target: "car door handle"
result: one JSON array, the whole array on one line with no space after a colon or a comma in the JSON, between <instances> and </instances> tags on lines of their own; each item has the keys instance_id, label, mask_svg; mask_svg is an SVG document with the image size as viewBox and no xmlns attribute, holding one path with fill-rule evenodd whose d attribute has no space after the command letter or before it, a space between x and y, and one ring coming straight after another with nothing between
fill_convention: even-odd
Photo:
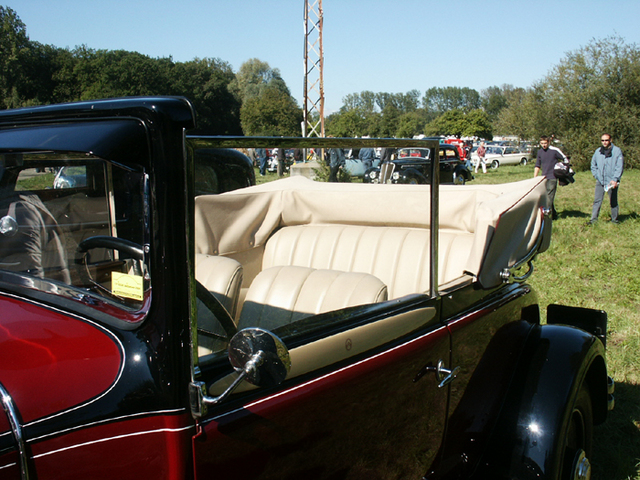
<instances>
[{"instance_id":1,"label":"car door handle","mask_svg":"<svg viewBox=\"0 0 640 480\"><path fill-rule=\"evenodd\" d=\"M437 367L436 374L436 378L439 383L437 388L442 388L450 383L456 378L460 368L459 366L454 368L451 370L444 368L444 361L440 360Z\"/></svg>"},{"instance_id":2,"label":"car door handle","mask_svg":"<svg viewBox=\"0 0 640 480\"><path fill-rule=\"evenodd\" d=\"M450 383L456 378L459 371L461 367L456 367L452 370L445 368L445 362L441 359L437 362L437 366L429 365L424 367L416 376L413 381L416 382L422 378L427 372L434 372L438 383L438 388L442 388Z\"/></svg>"}]
</instances>

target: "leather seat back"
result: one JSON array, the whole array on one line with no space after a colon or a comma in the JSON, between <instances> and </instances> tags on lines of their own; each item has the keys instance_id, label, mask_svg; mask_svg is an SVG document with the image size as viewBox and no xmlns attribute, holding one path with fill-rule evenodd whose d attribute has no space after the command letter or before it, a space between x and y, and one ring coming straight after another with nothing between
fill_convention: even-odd
<instances>
[{"instance_id":1,"label":"leather seat back","mask_svg":"<svg viewBox=\"0 0 640 480\"><path fill-rule=\"evenodd\" d=\"M220 302L225 307L232 318L236 318L237 309L239 296L243 278L243 269L240 263L228 257L202 254L196 254L196 279L206 287Z\"/></svg>"},{"instance_id":2,"label":"leather seat back","mask_svg":"<svg viewBox=\"0 0 640 480\"><path fill-rule=\"evenodd\" d=\"M387 301L387 289L380 279L364 273L356 273L296 266L278 266L263 270L253 281L246 295L238 325L239 330L250 326L270 329L289 324L309 316L353 306Z\"/></svg>"},{"instance_id":3,"label":"leather seat back","mask_svg":"<svg viewBox=\"0 0 640 480\"><path fill-rule=\"evenodd\" d=\"M389 289L389 298L397 298L409 294L429 291L430 260L429 245L429 229L341 225L302 225L282 228L273 235L266 244L262 265L263 269L281 265L294 265L322 269L367 273L380 279ZM462 276L473 241L473 234L457 231L441 231L439 241L439 285L443 284Z\"/></svg>"}]
</instances>

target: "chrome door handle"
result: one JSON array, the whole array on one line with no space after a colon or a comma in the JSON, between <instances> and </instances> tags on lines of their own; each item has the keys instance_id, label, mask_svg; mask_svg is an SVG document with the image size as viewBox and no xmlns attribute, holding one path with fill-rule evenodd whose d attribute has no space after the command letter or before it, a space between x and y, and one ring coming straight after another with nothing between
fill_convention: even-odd
<instances>
[{"instance_id":1,"label":"chrome door handle","mask_svg":"<svg viewBox=\"0 0 640 480\"><path fill-rule=\"evenodd\" d=\"M423 368L416 376L413 381L416 382L422 378L427 372L434 372L438 383L438 388L442 388L450 383L456 378L459 371L461 367L456 367L452 370L445 368L445 362L441 359L437 362L437 366L428 365Z\"/></svg>"},{"instance_id":2,"label":"chrome door handle","mask_svg":"<svg viewBox=\"0 0 640 480\"><path fill-rule=\"evenodd\" d=\"M456 378L459 371L461 367L456 367L451 370L444 367L444 360L439 360L437 367L436 374L436 378L438 382L438 388L442 388L450 383Z\"/></svg>"}]
</instances>

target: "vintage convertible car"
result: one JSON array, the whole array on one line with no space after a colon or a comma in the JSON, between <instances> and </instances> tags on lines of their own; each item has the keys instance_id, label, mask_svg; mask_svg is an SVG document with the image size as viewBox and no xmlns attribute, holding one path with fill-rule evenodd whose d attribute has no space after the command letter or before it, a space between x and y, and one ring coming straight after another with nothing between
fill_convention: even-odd
<instances>
[{"instance_id":1,"label":"vintage convertible car","mask_svg":"<svg viewBox=\"0 0 640 480\"><path fill-rule=\"evenodd\" d=\"M162 97L111 100L0 111L0 381L0 471L2 478L181 479L391 478L559 479L590 478L593 425L603 422L614 402L605 359L606 313L563 306L550 306L543 326L536 294L526 282L534 256L549 247L551 227L543 178L502 185L457 187L438 185L440 169L432 167L432 185L328 184L296 177L218 194L196 195L198 154L214 148L346 148L369 146L437 149L434 140L329 139L190 137L184 133L195 126L193 108L187 99ZM77 167L85 172L82 182L53 189L54 172L63 167ZM221 175L238 175L221 168Z\"/></svg>"},{"instance_id":2,"label":"vintage convertible car","mask_svg":"<svg viewBox=\"0 0 640 480\"><path fill-rule=\"evenodd\" d=\"M363 179L364 183L425 184L430 183L431 175L431 161L435 148L426 148L400 148L394 160L366 170ZM439 153L440 177L440 183L452 183L462 185L475 178L460 159L457 145L439 144L437 148Z\"/></svg>"}]
</instances>

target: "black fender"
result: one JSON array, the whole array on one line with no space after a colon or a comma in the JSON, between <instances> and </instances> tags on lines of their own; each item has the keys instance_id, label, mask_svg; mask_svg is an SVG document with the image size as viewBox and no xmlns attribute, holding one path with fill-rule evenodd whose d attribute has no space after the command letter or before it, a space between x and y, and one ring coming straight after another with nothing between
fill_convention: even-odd
<instances>
[{"instance_id":1,"label":"black fender","mask_svg":"<svg viewBox=\"0 0 640 480\"><path fill-rule=\"evenodd\" d=\"M473 177L471 173L465 165L461 164L455 167L454 172L455 176L459 176L461 175L468 181L473 179Z\"/></svg>"},{"instance_id":2,"label":"black fender","mask_svg":"<svg viewBox=\"0 0 640 480\"><path fill-rule=\"evenodd\" d=\"M413 168L409 168L401 170L400 177L397 183L409 183L411 178L416 178L419 184L428 184L429 182L428 178L424 175L417 169Z\"/></svg>"},{"instance_id":3,"label":"black fender","mask_svg":"<svg viewBox=\"0 0 640 480\"><path fill-rule=\"evenodd\" d=\"M484 456L471 478L524 479L556 479L560 471L560 450L567 431L570 415L583 382L588 385L593 405L594 423L603 422L607 414L607 377L604 345L598 338L578 328L561 325L542 325L532 329L517 368L501 413Z\"/></svg>"},{"instance_id":4,"label":"black fender","mask_svg":"<svg viewBox=\"0 0 640 480\"><path fill-rule=\"evenodd\" d=\"M378 167L371 167L367 169L366 169L363 176L363 183L373 183L369 174L373 171L377 172L376 178L379 178L380 174L380 168Z\"/></svg>"}]
</instances>

